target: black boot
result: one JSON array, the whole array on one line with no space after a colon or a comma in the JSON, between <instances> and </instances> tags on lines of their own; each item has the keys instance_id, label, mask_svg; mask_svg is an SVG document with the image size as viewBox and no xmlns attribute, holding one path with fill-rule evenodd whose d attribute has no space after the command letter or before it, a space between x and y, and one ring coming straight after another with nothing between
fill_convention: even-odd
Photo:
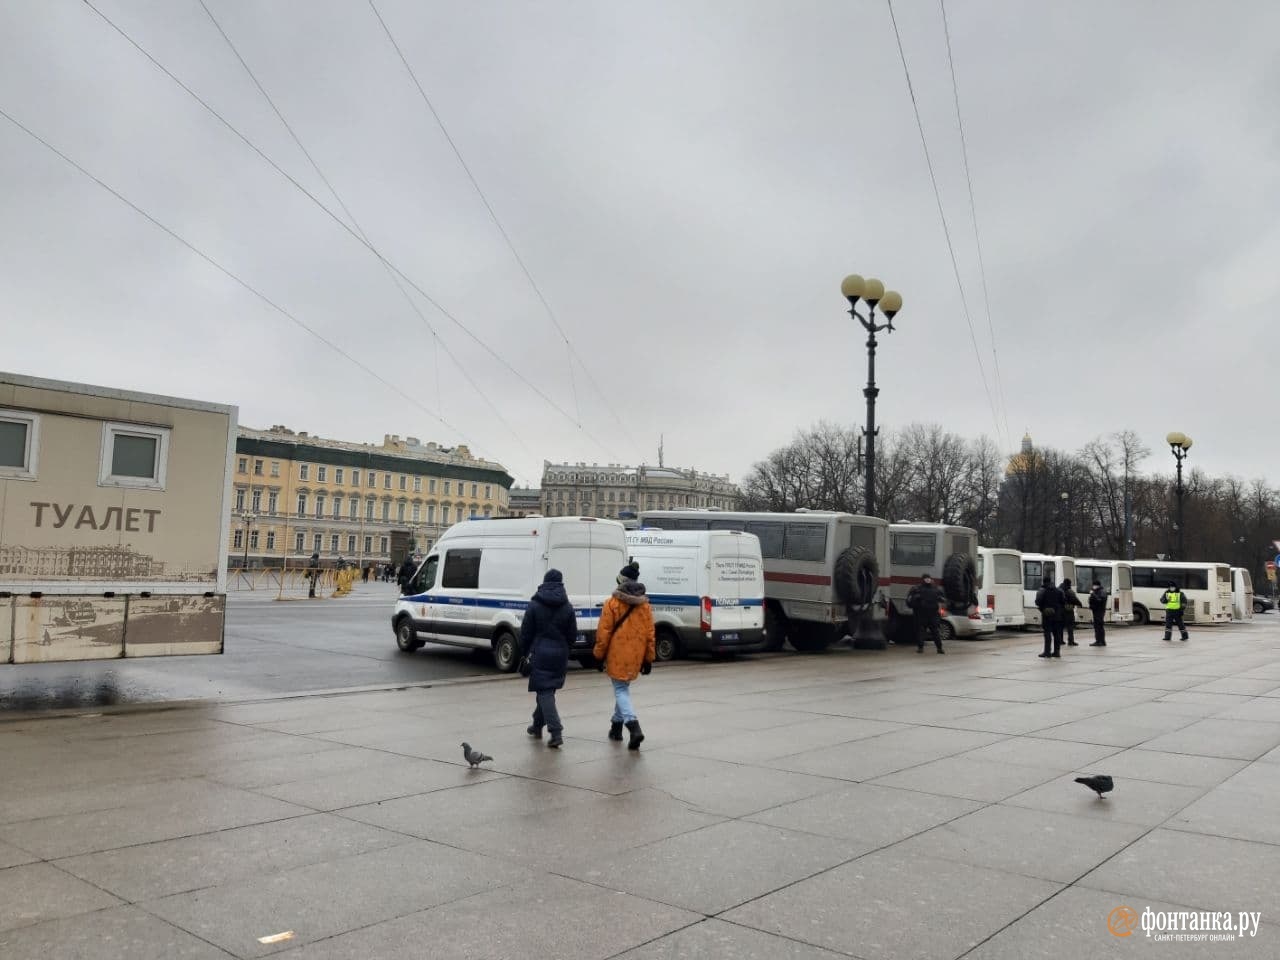
<instances>
[{"instance_id":1,"label":"black boot","mask_svg":"<svg viewBox=\"0 0 1280 960\"><path fill-rule=\"evenodd\" d=\"M608 734L608 738L613 741L621 741L623 738L622 734L623 724L621 721L611 721Z\"/></svg>"},{"instance_id":2,"label":"black boot","mask_svg":"<svg viewBox=\"0 0 1280 960\"><path fill-rule=\"evenodd\" d=\"M529 736L535 737L540 739L542 735L542 730L541 726L535 725L530 725L526 731Z\"/></svg>"},{"instance_id":3,"label":"black boot","mask_svg":"<svg viewBox=\"0 0 1280 960\"><path fill-rule=\"evenodd\" d=\"M638 720L629 721L625 724L630 734L628 745L628 750L638 750L642 742L645 738L640 726Z\"/></svg>"},{"instance_id":4,"label":"black boot","mask_svg":"<svg viewBox=\"0 0 1280 960\"><path fill-rule=\"evenodd\" d=\"M563 744L562 731L558 730L553 730L550 734L550 738L547 743L548 748L557 749Z\"/></svg>"}]
</instances>

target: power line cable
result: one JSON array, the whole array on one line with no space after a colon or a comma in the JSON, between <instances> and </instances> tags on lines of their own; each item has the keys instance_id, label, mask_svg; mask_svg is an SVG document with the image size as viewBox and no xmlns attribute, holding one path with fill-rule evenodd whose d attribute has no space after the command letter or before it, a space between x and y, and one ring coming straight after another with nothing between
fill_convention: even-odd
<instances>
[{"instance_id":1,"label":"power line cable","mask_svg":"<svg viewBox=\"0 0 1280 960\"><path fill-rule=\"evenodd\" d=\"M459 428L356 358L285 308L161 221L19 120L1 106L1 116L84 176L252 295L342 357L440 423L466 442L473 444Z\"/></svg>"},{"instance_id":2,"label":"power line cable","mask_svg":"<svg viewBox=\"0 0 1280 960\"><path fill-rule=\"evenodd\" d=\"M341 197L260 81L204 0L198 0L204 11L250 79L277 117L310 165L366 244L371 242L355 216ZM498 407L479 386L463 364L443 342L419 306L389 266L383 260L382 265L412 310L431 333L436 350L443 348L476 393L489 406L498 422L512 435L534 463L538 459L518 433L503 416ZM437 407L443 413L440 395L438 352L435 365L437 396Z\"/></svg>"},{"instance_id":3,"label":"power line cable","mask_svg":"<svg viewBox=\"0 0 1280 960\"><path fill-rule=\"evenodd\" d=\"M368 0L369 5L418 92L428 111L434 119L479 198L554 327L565 343L569 356L570 375L575 405L579 412L577 390L573 375L573 360L577 359L592 386L600 397L605 408L618 424L633 446L635 442L624 422L609 403L607 395L595 380L586 364L578 354L554 311L477 180L389 27L373 0Z\"/></svg>"},{"instance_id":4,"label":"power line cable","mask_svg":"<svg viewBox=\"0 0 1280 960\"><path fill-rule=\"evenodd\" d=\"M932 186L964 313L984 389L998 435L1001 428L982 359L961 278L957 260L921 118L893 6L893 0L886 0L899 52Z\"/></svg>"},{"instance_id":5,"label":"power line cable","mask_svg":"<svg viewBox=\"0 0 1280 960\"><path fill-rule=\"evenodd\" d=\"M580 429L586 437L611 456L608 446L588 432L578 421L479 337L410 277L381 253L379 249L366 241L300 182L286 171L193 90L161 63L147 50L93 4L92 0L81 0L86 6L171 80L181 88L234 135L316 205L349 235L385 264L438 311L502 365L542 400Z\"/></svg>"},{"instance_id":6,"label":"power line cable","mask_svg":"<svg viewBox=\"0 0 1280 960\"><path fill-rule=\"evenodd\" d=\"M939 0L941 10L953 96L962 152L963 163L966 180L984 303L992 354L996 395L1004 421L1006 444L1011 440L1007 412L1007 401L1004 391L990 306L989 292L981 243L963 121L960 106L946 8L946 0Z\"/></svg>"}]
</instances>

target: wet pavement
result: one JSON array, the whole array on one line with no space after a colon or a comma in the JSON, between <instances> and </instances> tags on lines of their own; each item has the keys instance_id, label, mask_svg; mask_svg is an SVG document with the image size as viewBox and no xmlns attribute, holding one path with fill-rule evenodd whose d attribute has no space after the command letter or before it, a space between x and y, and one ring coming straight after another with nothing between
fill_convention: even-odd
<instances>
[{"instance_id":1,"label":"wet pavement","mask_svg":"<svg viewBox=\"0 0 1280 960\"><path fill-rule=\"evenodd\" d=\"M394 584L357 584L351 596L335 599L276 601L274 591L229 593L225 653L215 656L177 657L71 663L0 665L0 713L192 699L247 699L338 688L411 683L494 673L491 660L483 654L434 645L409 656L398 652L389 624L397 590Z\"/></svg>"},{"instance_id":2,"label":"wet pavement","mask_svg":"<svg viewBox=\"0 0 1280 960\"><path fill-rule=\"evenodd\" d=\"M567 742L558 752L525 734L531 702L520 679L464 680L420 688L27 719L0 724L0 957L26 958L353 958L716 958L1016 960L1120 955L1280 957L1280 820L1273 811L1280 780L1280 617L1193 633L1190 643L1163 643L1155 629L1113 630L1108 649L1068 648L1060 661L1039 660L1031 634L951 646L945 658L908 649L762 658L752 662L661 665L633 691L647 739L638 753L606 739L611 692L598 673L575 671L559 698ZM1159 939L1140 922L1155 912L1258 914L1259 925L1231 943ZM1112 774L1116 789L1103 800L1072 781L1082 773ZM465 767L458 744L465 739L496 757L476 772Z\"/></svg>"}]
</instances>

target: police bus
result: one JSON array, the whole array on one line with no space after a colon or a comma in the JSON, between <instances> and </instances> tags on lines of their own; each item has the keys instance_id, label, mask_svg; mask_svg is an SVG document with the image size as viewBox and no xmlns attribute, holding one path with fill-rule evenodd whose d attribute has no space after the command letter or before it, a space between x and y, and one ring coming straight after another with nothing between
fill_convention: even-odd
<instances>
[{"instance_id":1,"label":"police bus","mask_svg":"<svg viewBox=\"0 0 1280 960\"><path fill-rule=\"evenodd\" d=\"M1048 576L1056 587L1065 579L1070 579L1083 605L1085 598L1081 593L1077 581L1074 557L1060 555L1049 555L1034 553L1023 553L1023 564L1024 612L1027 626L1040 626L1042 622L1040 610L1035 606L1035 598L1042 585L1043 578ZM1074 608L1073 618L1076 623L1084 623L1088 612L1087 607Z\"/></svg>"},{"instance_id":2,"label":"police bus","mask_svg":"<svg viewBox=\"0 0 1280 960\"><path fill-rule=\"evenodd\" d=\"M741 512L696 510L643 510L639 516L639 530L738 530L757 535L764 568L766 650L779 650L785 639L795 650L821 650L842 637L844 630L870 629L875 636L865 638L882 645L888 577L888 522L882 519L839 512L799 511L791 513ZM845 627L850 611L858 617L858 623Z\"/></svg>"},{"instance_id":3,"label":"police bus","mask_svg":"<svg viewBox=\"0 0 1280 960\"><path fill-rule=\"evenodd\" d=\"M1086 559L1076 559L1075 566L1079 582L1075 584L1077 593L1085 604L1085 612L1091 620L1087 596L1094 580L1098 580L1110 599L1103 619L1106 623L1125 624L1133 623L1134 615L1132 565L1126 561Z\"/></svg>"},{"instance_id":4,"label":"police bus","mask_svg":"<svg viewBox=\"0 0 1280 960\"><path fill-rule=\"evenodd\" d=\"M1134 560L1132 564L1135 622L1141 624L1154 622L1163 624L1164 608L1159 599L1172 582L1185 594L1184 621L1202 624L1230 623L1232 617L1232 579L1230 566L1225 563L1201 562L1180 562L1153 560Z\"/></svg>"},{"instance_id":5,"label":"police bus","mask_svg":"<svg viewBox=\"0 0 1280 960\"><path fill-rule=\"evenodd\" d=\"M977 590L980 600L993 611L996 626L1020 629L1026 624L1023 596L1023 578L1022 555L1017 549L980 547L978 548L977 571Z\"/></svg>"}]
</instances>

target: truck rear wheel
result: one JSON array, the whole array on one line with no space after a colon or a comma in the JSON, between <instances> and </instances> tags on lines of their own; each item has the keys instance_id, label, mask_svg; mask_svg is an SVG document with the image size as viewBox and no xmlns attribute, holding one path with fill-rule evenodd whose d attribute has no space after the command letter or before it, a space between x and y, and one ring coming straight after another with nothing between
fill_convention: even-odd
<instances>
[{"instance_id":1,"label":"truck rear wheel","mask_svg":"<svg viewBox=\"0 0 1280 960\"><path fill-rule=\"evenodd\" d=\"M977 579L975 562L969 555L956 553L949 557L944 564L942 581L945 595L950 604L968 606L972 601L975 591L975 586Z\"/></svg>"},{"instance_id":2,"label":"truck rear wheel","mask_svg":"<svg viewBox=\"0 0 1280 960\"><path fill-rule=\"evenodd\" d=\"M800 652L814 652L824 650L829 646L833 639L833 627L821 624L793 622L789 625L788 640L793 648Z\"/></svg>"},{"instance_id":3,"label":"truck rear wheel","mask_svg":"<svg viewBox=\"0 0 1280 960\"><path fill-rule=\"evenodd\" d=\"M844 604L863 608L873 603L879 584L879 572L876 560L871 550L861 546L844 549L834 563L833 580L837 595Z\"/></svg>"},{"instance_id":4,"label":"truck rear wheel","mask_svg":"<svg viewBox=\"0 0 1280 960\"><path fill-rule=\"evenodd\" d=\"M766 636L763 650L767 652L775 652L782 649L787 638L788 628L788 621L785 615L772 606L766 606L765 615L765 624Z\"/></svg>"}]
</instances>

